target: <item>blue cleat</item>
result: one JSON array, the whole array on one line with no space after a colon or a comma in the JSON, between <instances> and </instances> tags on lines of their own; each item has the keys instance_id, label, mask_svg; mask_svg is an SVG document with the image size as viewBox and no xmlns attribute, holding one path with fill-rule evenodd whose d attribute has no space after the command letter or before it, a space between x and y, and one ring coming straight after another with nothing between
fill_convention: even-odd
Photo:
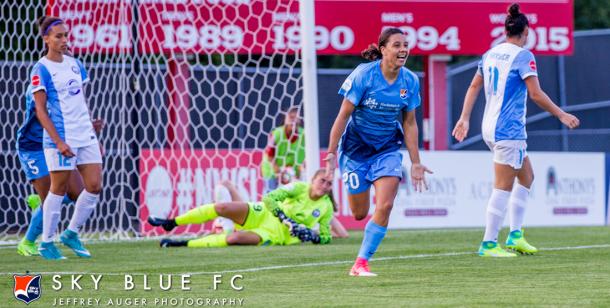
<instances>
[{"instance_id":1,"label":"blue cleat","mask_svg":"<svg viewBox=\"0 0 610 308\"><path fill-rule=\"evenodd\" d=\"M82 243L79 239L77 233L70 230L65 230L60 237L61 242L66 246L72 249L77 256L84 258L90 258L91 256L90 252L84 247Z\"/></svg>"},{"instance_id":2,"label":"blue cleat","mask_svg":"<svg viewBox=\"0 0 610 308\"><path fill-rule=\"evenodd\" d=\"M58 260L67 259L65 258L54 244L53 242L41 242L39 246L38 250L40 254L44 259L51 260Z\"/></svg>"}]
</instances>

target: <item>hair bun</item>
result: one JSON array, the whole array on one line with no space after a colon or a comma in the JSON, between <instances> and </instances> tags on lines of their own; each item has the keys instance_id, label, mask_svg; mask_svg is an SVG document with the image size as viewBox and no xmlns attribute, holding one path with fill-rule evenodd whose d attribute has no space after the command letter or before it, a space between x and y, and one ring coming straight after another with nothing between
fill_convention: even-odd
<instances>
[{"instance_id":1,"label":"hair bun","mask_svg":"<svg viewBox=\"0 0 610 308\"><path fill-rule=\"evenodd\" d=\"M520 15L521 14L520 9L520 7L518 3L514 3L508 8L508 12L511 16L512 17L516 17Z\"/></svg>"}]
</instances>

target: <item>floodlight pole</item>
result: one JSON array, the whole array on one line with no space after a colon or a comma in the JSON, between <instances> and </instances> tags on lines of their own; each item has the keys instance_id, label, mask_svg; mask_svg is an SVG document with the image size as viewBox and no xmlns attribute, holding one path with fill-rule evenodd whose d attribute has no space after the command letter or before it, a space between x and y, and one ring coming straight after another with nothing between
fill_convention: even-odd
<instances>
[{"instance_id":1,"label":"floodlight pole","mask_svg":"<svg viewBox=\"0 0 610 308\"><path fill-rule=\"evenodd\" d=\"M303 84L304 120L305 138L306 175L308 180L312 179L314 174L320 168L320 158L318 108L317 77L317 65L315 39L314 40L315 17L314 0L299 0L299 6L301 41L302 71Z\"/></svg>"}]
</instances>

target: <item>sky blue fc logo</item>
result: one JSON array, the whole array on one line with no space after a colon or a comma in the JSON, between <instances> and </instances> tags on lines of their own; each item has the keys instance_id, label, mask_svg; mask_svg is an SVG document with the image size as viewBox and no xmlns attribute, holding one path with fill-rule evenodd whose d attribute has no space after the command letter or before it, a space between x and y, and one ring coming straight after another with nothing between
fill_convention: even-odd
<instances>
[{"instance_id":1,"label":"sky blue fc logo","mask_svg":"<svg viewBox=\"0 0 610 308\"><path fill-rule=\"evenodd\" d=\"M407 89L400 89L400 98L402 99L406 99L407 97Z\"/></svg>"},{"instance_id":2,"label":"sky blue fc logo","mask_svg":"<svg viewBox=\"0 0 610 308\"><path fill-rule=\"evenodd\" d=\"M14 275L14 294L15 298L27 304L31 302L40 298L41 294L41 286L40 288L41 275Z\"/></svg>"}]
</instances>

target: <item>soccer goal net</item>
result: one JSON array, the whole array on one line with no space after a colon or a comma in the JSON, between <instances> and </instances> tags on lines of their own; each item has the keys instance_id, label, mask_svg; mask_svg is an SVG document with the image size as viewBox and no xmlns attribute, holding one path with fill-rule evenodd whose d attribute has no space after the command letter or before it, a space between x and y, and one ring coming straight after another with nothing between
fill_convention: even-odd
<instances>
[{"instance_id":1,"label":"soccer goal net","mask_svg":"<svg viewBox=\"0 0 610 308\"><path fill-rule=\"evenodd\" d=\"M100 203L83 230L86 238L120 239L159 234L157 230L146 224L144 219L149 215L164 217L178 215L198 205L212 201L214 187L220 180L230 180L245 198L256 199L262 191L263 184L260 174L260 164L270 131L281 123L285 110L302 105L302 85L300 73L298 0L58 0L26 1L2 1L3 30L0 51L2 102L0 109L0 146L0 242L12 243L25 233L31 213L24 199L34 190L27 182L16 153L16 133L24 118L25 93L32 67L44 54L45 48L35 25L36 19L43 14L61 17L69 27L71 52L84 63L92 81L84 87L93 118L102 118L106 125L99 137L104 149L103 190ZM74 206L64 206L61 229L66 227ZM200 233L203 226L193 226L188 229L177 229L176 233Z\"/></svg>"}]
</instances>

